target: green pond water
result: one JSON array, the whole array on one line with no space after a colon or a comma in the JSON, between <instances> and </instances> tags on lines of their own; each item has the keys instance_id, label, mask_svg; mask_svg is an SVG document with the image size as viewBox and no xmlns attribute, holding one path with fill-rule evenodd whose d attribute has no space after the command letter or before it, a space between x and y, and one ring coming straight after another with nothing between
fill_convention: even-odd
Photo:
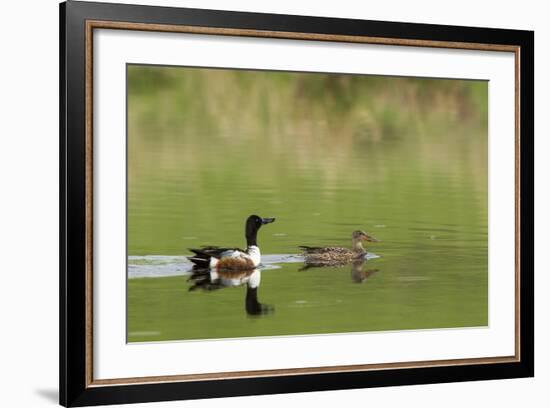
<instances>
[{"instance_id":1,"label":"green pond water","mask_svg":"<svg viewBox=\"0 0 550 408\"><path fill-rule=\"evenodd\" d=\"M483 326L488 325L487 136L487 82L474 81L206 69L128 65L128 304L127 329L129 342ZM188 250L202 245L245 246L244 221L250 213L277 219L259 231L258 240L266 265L254 276L262 278L255 294L269 313L252 315L246 311L247 276L240 286L190 290L197 282L207 282L209 274L191 277ZM366 247L371 256L364 264L305 269L297 245L329 245L350 246L352 230L362 229L381 240Z\"/></svg>"}]
</instances>

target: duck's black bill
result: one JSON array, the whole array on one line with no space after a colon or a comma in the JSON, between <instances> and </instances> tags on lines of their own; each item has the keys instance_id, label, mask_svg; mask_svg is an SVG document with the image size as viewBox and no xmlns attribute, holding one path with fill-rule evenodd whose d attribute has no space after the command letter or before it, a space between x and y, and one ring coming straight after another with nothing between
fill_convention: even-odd
<instances>
[{"instance_id":1,"label":"duck's black bill","mask_svg":"<svg viewBox=\"0 0 550 408\"><path fill-rule=\"evenodd\" d=\"M275 218L262 218L262 224L266 224L271 223L275 221Z\"/></svg>"}]
</instances>

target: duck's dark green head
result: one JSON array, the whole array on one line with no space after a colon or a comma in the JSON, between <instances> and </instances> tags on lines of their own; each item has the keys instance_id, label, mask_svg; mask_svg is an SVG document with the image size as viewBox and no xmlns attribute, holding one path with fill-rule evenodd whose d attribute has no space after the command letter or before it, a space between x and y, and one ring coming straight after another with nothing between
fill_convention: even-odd
<instances>
[{"instance_id":1,"label":"duck's dark green head","mask_svg":"<svg viewBox=\"0 0 550 408\"><path fill-rule=\"evenodd\" d=\"M262 225L274 222L276 218L263 218L256 215L252 215L247 218L245 229L245 234L247 241L247 246L257 246L256 240L258 231Z\"/></svg>"}]
</instances>

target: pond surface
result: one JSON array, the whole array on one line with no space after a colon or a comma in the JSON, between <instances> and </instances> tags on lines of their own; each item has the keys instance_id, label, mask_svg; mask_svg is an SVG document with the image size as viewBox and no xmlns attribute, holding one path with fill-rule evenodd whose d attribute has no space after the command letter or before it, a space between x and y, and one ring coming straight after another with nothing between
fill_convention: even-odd
<instances>
[{"instance_id":1,"label":"pond surface","mask_svg":"<svg viewBox=\"0 0 550 408\"><path fill-rule=\"evenodd\" d=\"M487 220L487 82L473 81L132 66L128 66L128 338L129 342L483 326L488 325ZM201 245L245 247L244 221L251 213L277 220L261 228L258 237L263 266L253 275L234 277L237 285L213 285L208 274L193 274L185 256ZM351 247L351 231L362 229L382 241L368 244L369 259L358 265L304 268L298 245ZM268 306L265 313L249 314L246 303L253 285L258 303Z\"/></svg>"}]
</instances>

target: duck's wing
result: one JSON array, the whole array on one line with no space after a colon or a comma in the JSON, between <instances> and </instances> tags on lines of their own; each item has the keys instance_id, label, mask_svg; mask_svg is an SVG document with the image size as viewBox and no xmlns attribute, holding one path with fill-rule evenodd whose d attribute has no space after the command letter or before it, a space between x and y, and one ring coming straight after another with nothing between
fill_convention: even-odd
<instances>
[{"instance_id":1,"label":"duck's wing","mask_svg":"<svg viewBox=\"0 0 550 408\"><path fill-rule=\"evenodd\" d=\"M200 248L188 248L194 255L187 258L198 267L207 268L210 264L210 259L215 258L219 259L224 256L236 250L233 248L213 246L204 246Z\"/></svg>"},{"instance_id":2,"label":"duck's wing","mask_svg":"<svg viewBox=\"0 0 550 408\"><path fill-rule=\"evenodd\" d=\"M321 247L303 246L299 246L299 247L304 253L311 254L318 253L322 253L325 248Z\"/></svg>"},{"instance_id":3,"label":"duck's wing","mask_svg":"<svg viewBox=\"0 0 550 408\"><path fill-rule=\"evenodd\" d=\"M339 254L348 254L352 252L350 249L338 247L319 247L303 246L299 246L299 248L301 248L305 254L324 254L328 253Z\"/></svg>"},{"instance_id":4,"label":"duck's wing","mask_svg":"<svg viewBox=\"0 0 550 408\"><path fill-rule=\"evenodd\" d=\"M195 254L187 258L196 265L200 267L207 268L210 264L211 258L219 259L229 257L238 257L243 256L246 252L238 248L234 248L213 246L203 246L199 249L193 248L188 249Z\"/></svg>"}]
</instances>

